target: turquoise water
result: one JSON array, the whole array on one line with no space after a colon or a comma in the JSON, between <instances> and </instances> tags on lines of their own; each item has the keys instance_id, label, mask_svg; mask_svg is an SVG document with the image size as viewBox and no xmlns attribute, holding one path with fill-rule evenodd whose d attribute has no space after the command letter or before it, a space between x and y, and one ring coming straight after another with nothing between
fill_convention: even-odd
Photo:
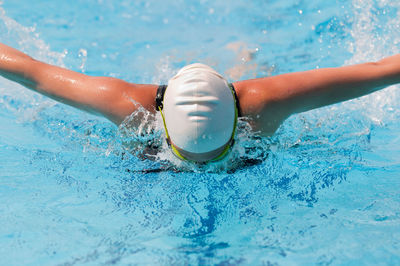
<instances>
[{"instance_id":1,"label":"turquoise water","mask_svg":"<svg viewBox=\"0 0 400 266\"><path fill-rule=\"evenodd\" d=\"M397 85L367 97L294 116L287 120L272 139L259 138L248 132L245 121L240 123L239 139L230 158L220 164L200 169L179 163L164 147L155 160L143 159L141 153L123 144L127 142L140 147L150 140L165 146L159 124L151 124L146 113L136 113L119 129L104 119L81 112L38 95L5 80L0 79L0 265L92 265L105 264L134 265L139 264L185 265L189 264L248 265L370 264L393 265L400 263L400 129L399 94ZM228 4L224 1L73 1L16 1L3 1L0 7L0 41L22 50L39 59L92 75L112 76L138 83L164 83L183 65L198 61L211 65L231 81L322 67L338 66L376 59L399 52L400 39L399 4L385 0L321 1L236 1ZM143 121L142 128L129 128L129 120L140 116ZM148 128L149 123L157 129L153 132Z\"/></svg>"}]
</instances>

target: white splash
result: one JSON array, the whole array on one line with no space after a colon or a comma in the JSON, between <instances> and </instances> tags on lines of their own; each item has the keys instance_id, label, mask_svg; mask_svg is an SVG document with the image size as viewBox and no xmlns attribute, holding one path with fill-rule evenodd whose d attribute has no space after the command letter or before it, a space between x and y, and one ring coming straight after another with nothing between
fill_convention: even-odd
<instances>
[{"instance_id":1,"label":"white splash","mask_svg":"<svg viewBox=\"0 0 400 266\"><path fill-rule=\"evenodd\" d=\"M371 61L376 61L399 52L400 34L400 22L398 18L400 14L400 2L383 0L374 1L370 0L353 0L353 23L350 32L353 40L349 45L349 50L354 56L344 63L347 65ZM398 85L391 87L359 99L353 100L345 106L353 110L358 109L364 113L370 118L372 123L377 125L381 124L384 120L389 119L397 114L389 110L398 109L394 106L398 105L399 100ZM395 16L388 16L386 12L395 10L398 14Z\"/></svg>"},{"instance_id":2,"label":"white splash","mask_svg":"<svg viewBox=\"0 0 400 266\"><path fill-rule=\"evenodd\" d=\"M5 10L0 7L0 39L8 45L20 50L39 60L56 65L63 66L63 58L65 57L65 53L52 52L49 46L44 41L40 39L39 35L34 27L27 27L23 26L11 18L7 16ZM14 82L9 81L5 79L0 79L0 95L2 95L0 100L8 110L19 113L18 118L19 121L32 121L36 119L37 113L41 111L44 108L55 104L55 102L36 93L30 91Z\"/></svg>"}]
</instances>

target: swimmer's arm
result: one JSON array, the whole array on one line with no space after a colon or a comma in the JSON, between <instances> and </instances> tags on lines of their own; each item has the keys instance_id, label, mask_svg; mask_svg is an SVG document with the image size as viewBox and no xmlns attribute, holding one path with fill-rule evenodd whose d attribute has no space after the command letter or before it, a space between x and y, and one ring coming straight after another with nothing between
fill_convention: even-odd
<instances>
[{"instance_id":1,"label":"swimmer's arm","mask_svg":"<svg viewBox=\"0 0 400 266\"><path fill-rule=\"evenodd\" d=\"M302 72L285 74L272 77L242 81L235 83L238 93L243 115L251 117L254 122L255 128L261 131L265 135L271 135L287 117L293 114L307 111L313 109L359 97L376 91L386 87L400 82L400 54L389 57L377 62L372 62L356 65L333 68L318 69Z\"/></svg>"},{"instance_id":2,"label":"swimmer's arm","mask_svg":"<svg viewBox=\"0 0 400 266\"><path fill-rule=\"evenodd\" d=\"M123 120L141 105L150 111L154 112L154 102L157 86L153 85L132 84L119 79L107 77L93 77L38 61L19 51L10 47L0 43L0 75L8 79L16 82L28 88L61 102L95 114L99 114L104 116L116 124L120 124Z\"/></svg>"}]
</instances>

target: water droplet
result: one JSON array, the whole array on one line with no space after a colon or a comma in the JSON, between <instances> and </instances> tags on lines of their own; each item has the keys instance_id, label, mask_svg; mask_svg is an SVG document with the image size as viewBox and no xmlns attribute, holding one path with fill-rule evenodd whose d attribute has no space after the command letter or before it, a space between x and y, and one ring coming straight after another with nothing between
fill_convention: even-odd
<instances>
[{"instance_id":1,"label":"water droplet","mask_svg":"<svg viewBox=\"0 0 400 266\"><path fill-rule=\"evenodd\" d=\"M82 72L84 72L85 65L87 58L87 50L85 49L80 49L78 55L79 58L82 58L81 64L80 67L79 67Z\"/></svg>"},{"instance_id":2,"label":"water droplet","mask_svg":"<svg viewBox=\"0 0 400 266\"><path fill-rule=\"evenodd\" d=\"M79 55L77 56L82 57L82 56L85 57L87 56L87 50L83 49L80 49L79 51Z\"/></svg>"}]
</instances>

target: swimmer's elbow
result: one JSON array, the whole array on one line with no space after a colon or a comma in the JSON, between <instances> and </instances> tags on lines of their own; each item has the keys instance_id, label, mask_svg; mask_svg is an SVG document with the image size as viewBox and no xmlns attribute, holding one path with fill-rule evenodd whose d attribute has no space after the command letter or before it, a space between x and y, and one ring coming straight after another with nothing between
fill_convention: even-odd
<instances>
[{"instance_id":1,"label":"swimmer's elbow","mask_svg":"<svg viewBox=\"0 0 400 266\"><path fill-rule=\"evenodd\" d=\"M393 73L400 74L400 54L395 55L391 56L390 56L375 62L373 62L367 63L373 67L384 69L386 73L387 72Z\"/></svg>"},{"instance_id":2,"label":"swimmer's elbow","mask_svg":"<svg viewBox=\"0 0 400 266\"><path fill-rule=\"evenodd\" d=\"M369 62L364 64L373 70L368 72L371 74L369 75L374 77L374 80L377 87L381 88L398 83L400 82L400 54L393 56L374 62Z\"/></svg>"}]
</instances>

